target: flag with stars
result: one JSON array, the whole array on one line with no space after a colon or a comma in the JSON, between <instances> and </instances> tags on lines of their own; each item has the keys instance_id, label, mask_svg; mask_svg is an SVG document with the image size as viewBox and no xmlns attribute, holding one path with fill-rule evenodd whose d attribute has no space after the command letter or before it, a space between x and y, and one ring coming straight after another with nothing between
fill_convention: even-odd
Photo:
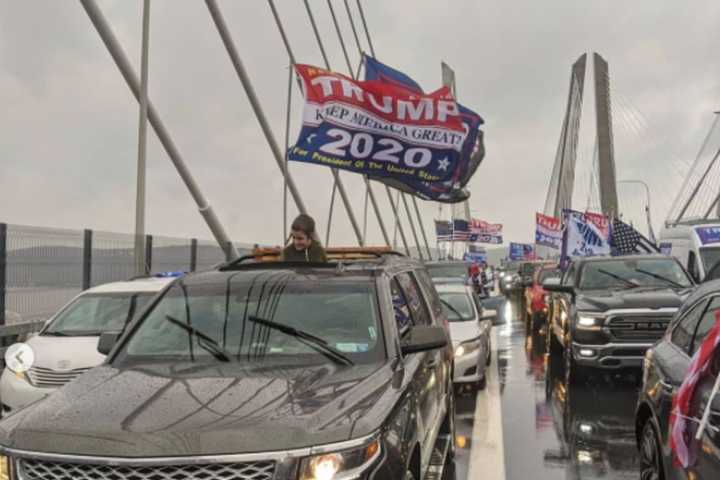
<instances>
[{"instance_id":1,"label":"flag with stars","mask_svg":"<svg viewBox=\"0 0 720 480\"><path fill-rule=\"evenodd\" d=\"M625 255L641 253L645 253L649 254L656 253L660 253L658 247L652 242L642 235L634 228L618 219L613 219L612 223L612 227L610 235L610 244L613 255Z\"/></svg>"}]
</instances>

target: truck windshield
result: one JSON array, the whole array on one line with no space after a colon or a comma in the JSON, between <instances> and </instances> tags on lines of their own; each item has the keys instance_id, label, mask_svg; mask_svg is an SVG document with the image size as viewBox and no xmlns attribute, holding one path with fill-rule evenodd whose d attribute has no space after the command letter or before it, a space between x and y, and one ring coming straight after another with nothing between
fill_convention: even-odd
<instances>
[{"instance_id":1,"label":"truck windshield","mask_svg":"<svg viewBox=\"0 0 720 480\"><path fill-rule=\"evenodd\" d=\"M691 286L691 281L675 260L660 258L650 259L615 259L606 261L589 263L584 267L578 288L586 290L621 289L639 287L660 287L683 288Z\"/></svg>"},{"instance_id":2,"label":"truck windshield","mask_svg":"<svg viewBox=\"0 0 720 480\"><path fill-rule=\"evenodd\" d=\"M710 271L714 266L720 262L720 247L707 247L700 249L700 256L706 273Z\"/></svg>"},{"instance_id":3,"label":"truck windshield","mask_svg":"<svg viewBox=\"0 0 720 480\"><path fill-rule=\"evenodd\" d=\"M63 310L57 316L42 334L50 336L98 336L105 332L122 330L136 312L140 311L153 297L155 293L126 292L128 293L98 294L89 294L80 296Z\"/></svg>"},{"instance_id":4,"label":"truck windshield","mask_svg":"<svg viewBox=\"0 0 720 480\"><path fill-rule=\"evenodd\" d=\"M381 334L375 288L369 276L360 281L347 281L334 276L322 279L275 272L244 273L243 277L231 275L218 282L189 283L181 282L174 285L153 308L137 327L117 358L118 362L161 362L165 361L312 364L341 360L343 364L371 363L385 357L385 352Z\"/></svg>"}]
</instances>

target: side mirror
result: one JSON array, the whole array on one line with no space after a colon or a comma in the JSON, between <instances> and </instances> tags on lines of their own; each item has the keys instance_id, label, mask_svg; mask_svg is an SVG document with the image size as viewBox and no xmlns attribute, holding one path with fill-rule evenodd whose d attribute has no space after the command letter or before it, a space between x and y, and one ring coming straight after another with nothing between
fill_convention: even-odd
<instances>
[{"instance_id":1,"label":"side mirror","mask_svg":"<svg viewBox=\"0 0 720 480\"><path fill-rule=\"evenodd\" d=\"M97 351L102 354L107 356L116 344L122 332L106 332L101 334L98 342Z\"/></svg>"},{"instance_id":2,"label":"side mirror","mask_svg":"<svg viewBox=\"0 0 720 480\"><path fill-rule=\"evenodd\" d=\"M480 322L488 320L493 321L496 319L497 315L497 310L491 309L487 309L483 308L481 313Z\"/></svg>"},{"instance_id":3,"label":"side mirror","mask_svg":"<svg viewBox=\"0 0 720 480\"><path fill-rule=\"evenodd\" d=\"M444 348L448 345L448 339L444 328L437 326L417 326L410 329L402 342L401 347L402 354L405 355Z\"/></svg>"},{"instance_id":4,"label":"side mirror","mask_svg":"<svg viewBox=\"0 0 720 480\"><path fill-rule=\"evenodd\" d=\"M546 280L543 284L543 289L550 292L563 293L568 293L572 294L575 292L574 287L567 285L563 285L560 283L560 279L556 278L551 278Z\"/></svg>"}]
</instances>

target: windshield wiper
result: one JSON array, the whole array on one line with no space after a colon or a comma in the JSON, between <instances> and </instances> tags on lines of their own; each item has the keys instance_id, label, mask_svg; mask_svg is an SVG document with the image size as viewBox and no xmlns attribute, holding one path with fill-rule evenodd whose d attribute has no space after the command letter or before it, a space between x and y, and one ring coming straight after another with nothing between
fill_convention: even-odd
<instances>
[{"instance_id":1,"label":"windshield wiper","mask_svg":"<svg viewBox=\"0 0 720 480\"><path fill-rule=\"evenodd\" d=\"M630 287L631 288L636 288L640 286L635 282L626 278L603 269L598 269L597 271L601 273L611 277L624 283Z\"/></svg>"},{"instance_id":2,"label":"windshield wiper","mask_svg":"<svg viewBox=\"0 0 720 480\"><path fill-rule=\"evenodd\" d=\"M445 299L444 301L441 297L440 301L453 313L461 320L470 320L462 315L457 309L448 302Z\"/></svg>"},{"instance_id":3,"label":"windshield wiper","mask_svg":"<svg viewBox=\"0 0 720 480\"><path fill-rule=\"evenodd\" d=\"M687 288L687 286L681 284L673 280L661 275L648 271L641 269L635 269L633 270L639 273L644 274L664 282L677 288Z\"/></svg>"},{"instance_id":4,"label":"windshield wiper","mask_svg":"<svg viewBox=\"0 0 720 480\"><path fill-rule=\"evenodd\" d=\"M354 365L354 362L346 355L331 345L325 340L321 338L293 327L255 316L249 314L248 320L268 327L294 337L337 363L343 363L347 365Z\"/></svg>"},{"instance_id":5,"label":"windshield wiper","mask_svg":"<svg viewBox=\"0 0 720 480\"><path fill-rule=\"evenodd\" d=\"M198 341L198 345L200 346L211 354L218 360L224 362L230 362L230 354L223 349L215 340L204 333L189 325L188 325L169 315L165 315L166 319L173 324L178 326L184 330L198 337L198 339L203 341Z\"/></svg>"},{"instance_id":6,"label":"windshield wiper","mask_svg":"<svg viewBox=\"0 0 720 480\"><path fill-rule=\"evenodd\" d=\"M70 334L59 331L47 331L42 333L42 335L47 336L66 337L71 336Z\"/></svg>"}]
</instances>

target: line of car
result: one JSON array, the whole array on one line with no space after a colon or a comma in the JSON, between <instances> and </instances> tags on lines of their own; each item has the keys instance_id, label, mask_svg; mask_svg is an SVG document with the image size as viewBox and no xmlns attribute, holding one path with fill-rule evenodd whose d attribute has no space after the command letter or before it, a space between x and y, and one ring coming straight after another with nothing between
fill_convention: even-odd
<instances>
[{"instance_id":1,"label":"line of car","mask_svg":"<svg viewBox=\"0 0 720 480\"><path fill-rule=\"evenodd\" d=\"M485 310L472 289L464 280L466 266L455 279L431 279L433 267L383 250L331 251L328 264L298 264L266 260L279 252L244 258L209 271L170 278L146 278L106 285L86 291L63 308L27 344L37 358L29 371L4 370L0 384L0 398L5 416L0 423L0 480L54 480L60 478L132 479L177 478L272 480L293 479L305 480L454 478L454 383L484 387L485 369L490 360L490 332L494 312Z\"/></svg>"},{"instance_id":2,"label":"line of car","mask_svg":"<svg viewBox=\"0 0 720 480\"><path fill-rule=\"evenodd\" d=\"M711 391L720 370L720 358L716 358L709 374L701 379L697 396L693 401L690 434L695 430L706 407L711 404L709 425L694 452L696 461L687 471L674 464L670 447L670 420L673 398L685 378L692 356L715 323L715 315L720 306L720 281L709 281L698 286L692 277L674 257L659 255L577 258L563 273L549 265L536 266L533 281L524 281L525 293L521 300L529 334L544 335L549 362L562 365L565 390L594 381L598 376L632 370L642 379L635 424L642 479L672 480L689 479L706 480L720 478L720 397L710 398Z\"/></svg>"}]
</instances>

